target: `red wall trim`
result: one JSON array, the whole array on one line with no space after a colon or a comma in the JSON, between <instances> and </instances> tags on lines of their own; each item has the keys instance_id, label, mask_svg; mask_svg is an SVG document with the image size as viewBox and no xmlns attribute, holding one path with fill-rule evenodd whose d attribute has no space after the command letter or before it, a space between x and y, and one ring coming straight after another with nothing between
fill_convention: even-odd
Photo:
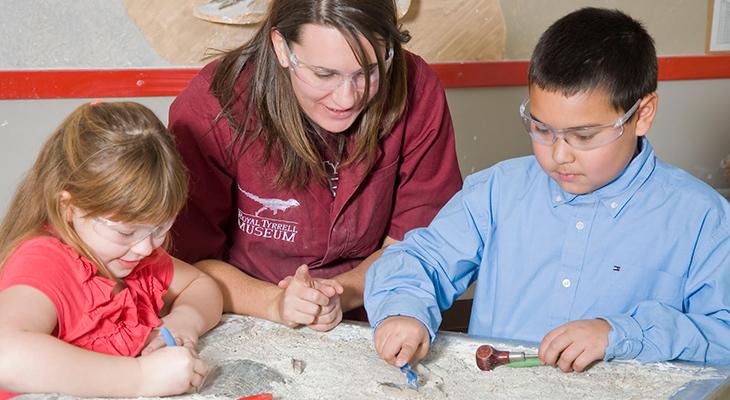
<instances>
[{"instance_id":1,"label":"red wall trim","mask_svg":"<svg viewBox=\"0 0 730 400\"><path fill-rule=\"evenodd\" d=\"M156 69L95 70L46 70L0 71L0 99L98 98L125 97L176 96L199 70L198 68ZM514 86L522 86L527 84L527 71L528 63L524 61L493 61L489 62L453 63L432 64L446 88L464 88ZM666 80L725 79L730 77L730 55L701 55L697 56L671 56L659 58L659 80Z\"/></svg>"},{"instance_id":2,"label":"red wall trim","mask_svg":"<svg viewBox=\"0 0 730 400\"><path fill-rule=\"evenodd\" d=\"M28 71L0 71L0 99L38 99L61 98L96 98L119 97L173 96L181 91L199 70L198 68L188 68L186 69L136 69L114 70L50 70Z\"/></svg>"}]
</instances>

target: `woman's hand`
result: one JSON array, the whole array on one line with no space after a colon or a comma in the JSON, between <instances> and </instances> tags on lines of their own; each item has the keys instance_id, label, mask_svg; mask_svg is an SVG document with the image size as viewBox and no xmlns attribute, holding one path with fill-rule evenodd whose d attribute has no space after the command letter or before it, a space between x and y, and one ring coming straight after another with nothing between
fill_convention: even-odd
<instances>
[{"instance_id":1,"label":"woman's hand","mask_svg":"<svg viewBox=\"0 0 730 400\"><path fill-rule=\"evenodd\" d=\"M345 290L336 280L328 279L315 279L310 276L307 265L301 265L296 271L294 276L287 277L278 283L278 287L282 290L277 297L277 309L280 321L291 327L302 325L316 327L317 330L328 330L335 326L341 319L342 310L340 306L339 295Z\"/></svg>"},{"instance_id":2,"label":"woman's hand","mask_svg":"<svg viewBox=\"0 0 730 400\"><path fill-rule=\"evenodd\" d=\"M331 330L341 322L343 315L339 294L337 293L331 297L328 305L322 308L320 315L316 317L315 321L307 327L313 330L322 332Z\"/></svg>"}]
</instances>

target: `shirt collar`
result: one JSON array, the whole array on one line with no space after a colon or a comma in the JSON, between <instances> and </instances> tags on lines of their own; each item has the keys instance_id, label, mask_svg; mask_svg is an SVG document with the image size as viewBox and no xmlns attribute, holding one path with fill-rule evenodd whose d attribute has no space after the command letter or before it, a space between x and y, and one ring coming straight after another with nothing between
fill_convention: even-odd
<instances>
[{"instance_id":1,"label":"shirt collar","mask_svg":"<svg viewBox=\"0 0 730 400\"><path fill-rule=\"evenodd\" d=\"M636 192L649 177L654 169L656 162L655 153L647 138L643 135L640 139L640 151L629 164L613 181L591 193L583 195L577 195L563 191L553 179L549 178L549 188L553 207L579 201L583 199L590 201L598 200L606 207L612 217L616 217Z\"/></svg>"}]
</instances>

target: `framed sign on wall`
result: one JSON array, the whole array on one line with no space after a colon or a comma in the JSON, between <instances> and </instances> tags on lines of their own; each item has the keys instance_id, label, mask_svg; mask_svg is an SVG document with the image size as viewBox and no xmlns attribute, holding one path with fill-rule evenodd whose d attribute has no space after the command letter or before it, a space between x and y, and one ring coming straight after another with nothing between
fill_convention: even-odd
<instances>
[{"instance_id":1,"label":"framed sign on wall","mask_svg":"<svg viewBox=\"0 0 730 400\"><path fill-rule=\"evenodd\" d=\"M708 0L708 15L706 51L709 53L730 53L730 0Z\"/></svg>"}]
</instances>

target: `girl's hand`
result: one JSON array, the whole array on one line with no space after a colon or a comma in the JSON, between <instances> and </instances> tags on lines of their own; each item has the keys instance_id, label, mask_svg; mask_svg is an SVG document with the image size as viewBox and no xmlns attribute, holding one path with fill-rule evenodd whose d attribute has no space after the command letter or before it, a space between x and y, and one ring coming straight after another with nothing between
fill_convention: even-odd
<instances>
[{"instance_id":1,"label":"girl's hand","mask_svg":"<svg viewBox=\"0 0 730 400\"><path fill-rule=\"evenodd\" d=\"M208 371L208 365L185 347L179 346L175 347L166 347L137 358L140 369L140 396L166 396L194 392L202 383Z\"/></svg>"},{"instance_id":2,"label":"girl's hand","mask_svg":"<svg viewBox=\"0 0 730 400\"><path fill-rule=\"evenodd\" d=\"M159 328L152 330L148 338L148 343L139 355L144 356L161 348L166 347L166 344L160 332ZM172 331L177 346L181 346L187 348L198 358L198 354L196 348L197 342L197 338L192 338L192 336L183 332L177 328L176 330Z\"/></svg>"},{"instance_id":3,"label":"girl's hand","mask_svg":"<svg viewBox=\"0 0 730 400\"><path fill-rule=\"evenodd\" d=\"M317 279L312 278L309 274L307 265L302 265L296 271L294 277L287 277L278 283L279 288L284 290L278 296L276 304L279 321L291 327L313 324L324 308L336 306L330 304L330 299L334 296L343 292L344 288L335 280Z\"/></svg>"}]
</instances>

